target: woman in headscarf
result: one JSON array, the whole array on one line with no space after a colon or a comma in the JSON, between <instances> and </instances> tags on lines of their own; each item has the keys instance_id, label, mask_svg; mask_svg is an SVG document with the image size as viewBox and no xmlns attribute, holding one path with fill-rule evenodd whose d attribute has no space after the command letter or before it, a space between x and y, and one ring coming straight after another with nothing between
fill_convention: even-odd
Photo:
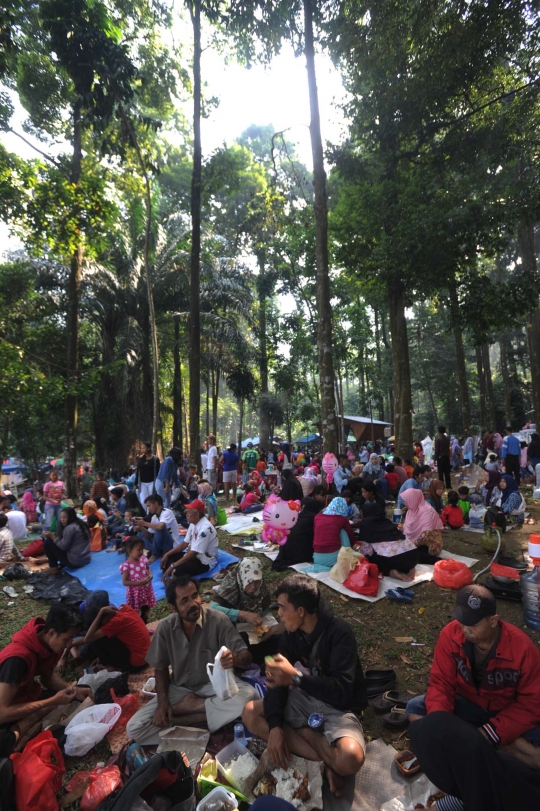
<instances>
[{"instance_id":1,"label":"woman in headscarf","mask_svg":"<svg viewBox=\"0 0 540 811\"><path fill-rule=\"evenodd\" d=\"M319 572L329 571L336 563L339 550L342 546L353 546L357 541L348 518L348 503L341 497L337 497L321 512L315 516L314 525L313 556L314 566L309 568L308 571Z\"/></svg>"},{"instance_id":2,"label":"woman in headscarf","mask_svg":"<svg viewBox=\"0 0 540 811\"><path fill-rule=\"evenodd\" d=\"M362 473L362 477L365 481L374 482L377 489L385 500L387 499L388 484L385 478L385 473L384 466L380 464L380 459L377 454L372 453L369 462L366 464Z\"/></svg>"},{"instance_id":3,"label":"woman in headscarf","mask_svg":"<svg viewBox=\"0 0 540 811\"><path fill-rule=\"evenodd\" d=\"M320 476L316 476L315 470L311 466L304 469L304 473L297 478L302 488L304 498L307 498L311 493L314 487L321 482Z\"/></svg>"},{"instance_id":4,"label":"woman in headscarf","mask_svg":"<svg viewBox=\"0 0 540 811\"><path fill-rule=\"evenodd\" d=\"M457 471L461 465L462 453L458 438L454 437L452 441L451 454L452 470Z\"/></svg>"},{"instance_id":5,"label":"woman in headscarf","mask_svg":"<svg viewBox=\"0 0 540 811\"><path fill-rule=\"evenodd\" d=\"M269 593L263 581L262 563L256 558L246 557L226 575L219 585L214 594L210 607L226 614L233 624L240 622L248 622L254 625L259 625L271 602Z\"/></svg>"},{"instance_id":6,"label":"woman in headscarf","mask_svg":"<svg viewBox=\"0 0 540 811\"><path fill-rule=\"evenodd\" d=\"M421 491L411 489L404 492L402 497L407 507L407 511L403 526L403 531L407 540L412 541L417 547L421 548L421 562L436 562L426 559L426 553L433 557L438 557L443 547L442 533L443 524L435 509L425 500Z\"/></svg>"},{"instance_id":7,"label":"woman in headscarf","mask_svg":"<svg viewBox=\"0 0 540 811\"><path fill-rule=\"evenodd\" d=\"M309 563L313 561L314 523L316 516L324 506L321 502L313 498L306 498L303 502L303 507L298 517L297 522L291 530L284 545L280 547L277 558L272 562L272 570L282 571L288 567L300 563Z\"/></svg>"},{"instance_id":8,"label":"woman in headscarf","mask_svg":"<svg viewBox=\"0 0 540 811\"><path fill-rule=\"evenodd\" d=\"M511 516L515 516L518 524L522 524L524 521L526 505L523 497L519 489L519 486L513 477L506 474L502 474L498 486L502 493L500 503L500 507L507 517Z\"/></svg>"},{"instance_id":9,"label":"woman in headscarf","mask_svg":"<svg viewBox=\"0 0 540 811\"><path fill-rule=\"evenodd\" d=\"M104 523L105 517L102 510L99 510L95 501L90 499L85 501L83 505L82 510L87 521L90 515L96 515L100 523Z\"/></svg>"},{"instance_id":10,"label":"woman in headscarf","mask_svg":"<svg viewBox=\"0 0 540 811\"><path fill-rule=\"evenodd\" d=\"M278 496L284 501L297 500L301 501L304 497L301 485L294 475L292 469L284 469L281 476L282 480L282 486Z\"/></svg>"},{"instance_id":11,"label":"woman in headscarf","mask_svg":"<svg viewBox=\"0 0 540 811\"><path fill-rule=\"evenodd\" d=\"M202 481L198 486L199 496L205 505L206 511L206 515L211 524L215 525L217 516L217 501L211 484L206 481Z\"/></svg>"},{"instance_id":12,"label":"woman in headscarf","mask_svg":"<svg viewBox=\"0 0 540 811\"><path fill-rule=\"evenodd\" d=\"M34 499L32 489L27 489L23 495L21 508L25 515L27 525L38 522L38 518L36 510L36 503Z\"/></svg>"},{"instance_id":13,"label":"woman in headscarf","mask_svg":"<svg viewBox=\"0 0 540 811\"><path fill-rule=\"evenodd\" d=\"M490 506L491 501L494 489L498 489L501 478L501 472L493 470L488 472L487 482L485 481L481 484L480 489L484 499L484 505L488 507Z\"/></svg>"},{"instance_id":14,"label":"woman in headscarf","mask_svg":"<svg viewBox=\"0 0 540 811\"><path fill-rule=\"evenodd\" d=\"M444 507L444 502L442 496L445 488L442 480L436 479L434 480L430 480L429 487L425 490L421 491L427 504L429 504L439 515Z\"/></svg>"}]
</instances>

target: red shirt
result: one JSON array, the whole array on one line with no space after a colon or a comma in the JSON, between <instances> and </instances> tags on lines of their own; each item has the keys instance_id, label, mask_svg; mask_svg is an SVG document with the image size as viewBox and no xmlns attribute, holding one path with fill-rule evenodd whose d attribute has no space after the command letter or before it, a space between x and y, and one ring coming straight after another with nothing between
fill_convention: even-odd
<instances>
[{"instance_id":1,"label":"red shirt","mask_svg":"<svg viewBox=\"0 0 540 811\"><path fill-rule=\"evenodd\" d=\"M385 477L391 490L399 489L399 478L397 473L393 472L388 472L390 473L385 473Z\"/></svg>"},{"instance_id":2,"label":"red shirt","mask_svg":"<svg viewBox=\"0 0 540 811\"><path fill-rule=\"evenodd\" d=\"M126 647L130 653L130 664L136 667L142 667L146 662L146 656L151 642L148 629L140 616L131 606L123 605L100 629L106 637L117 637Z\"/></svg>"},{"instance_id":3,"label":"red shirt","mask_svg":"<svg viewBox=\"0 0 540 811\"><path fill-rule=\"evenodd\" d=\"M258 498L256 494L252 492L247 492L243 497L240 504L240 509L242 510L246 508L254 505L258 503Z\"/></svg>"},{"instance_id":4,"label":"red shirt","mask_svg":"<svg viewBox=\"0 0 540 811\"><path fill-rule=\"evenodd\" d=\"M351 546L357 543L357 539L352 529L348 518L340 515L326 515L322 513L318 513L315 517L314 522L314 552L323 554L337 552L341 547L341 542L340 533L343 528L346 531L350 540Z\"/></svg>"},{"instance_id":5,"label":"red shirt","mask_svg":"<svg viewBox=\"0 0 540 811\"><path fill-rule=\"evenodd\" d=\"M440 516L443 524L457 529L464 525L463 513L461 507L448 504L442 511Z\"/></svg>"}]
</instances>

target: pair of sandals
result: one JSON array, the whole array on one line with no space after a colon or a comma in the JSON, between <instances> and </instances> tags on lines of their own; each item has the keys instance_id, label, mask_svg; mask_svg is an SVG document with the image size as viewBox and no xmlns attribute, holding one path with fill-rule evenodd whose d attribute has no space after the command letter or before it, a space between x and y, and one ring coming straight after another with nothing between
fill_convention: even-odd
<instances>
[{"instance_id":1,"label":"pair of sandals","mask_svg":"<svg viewBox=\"0 0 540 811\"><path fill-rule=\"evenodd\" d=\"M412 589L408 589L401 587L397 587L395 588L386 590L385 594L390 600L398 602L408 603L412 603L415 593Z\"/></svg>"},{"instance_id":2,"label":"pair of sandals","mask_svg":"<svg viewBox=\"0 0 540 811\"><path fill-rule=\"evenodd\" d=\"M413 697L409 692L400 693L394 690L390 690L380 696L376 697L372 703L375 710L379 712L384 712L390 709L390 712L382 716L383 724L388 727L396 729L404 729L409 723L406 708L408 701Z\"/></svg>"}]
</instances>

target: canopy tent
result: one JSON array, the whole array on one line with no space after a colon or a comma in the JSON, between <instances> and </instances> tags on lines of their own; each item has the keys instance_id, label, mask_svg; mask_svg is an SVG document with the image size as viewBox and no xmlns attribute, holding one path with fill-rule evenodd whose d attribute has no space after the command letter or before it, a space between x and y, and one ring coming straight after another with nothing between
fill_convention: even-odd
<instances>
[{"instance_id":1,"label":"canopy tent","mask_svg":"<svg viewBox=\"0 0 540 811\"><path fill-rule=\"evenodd\" d=\"M251 442L255 448L259 443L260 439L258 436L253 438L248 438L242 442L242 448L246 448L249 442Z\"/></svg>"},{"instance_id":2,"label":"canopy tent","mask_svg":"<svg viewBox=\"0 0 540 811\"><path fill-rule=\"evenodd\" d=\"M394 425L392 423L370 418L371 417L351 416L345 415L343 419L345 434L348 437L351 432L356 442L367 441L371 438L371 424L373 424L375 438L380 437L383 433L378 426L388 427ZM321 423L316 423L320 432L322 428ZM337 415L337 419L341 420L341 415Z\"/></svg>"},{"instance_id":3,"label":"canopy tent","mask_svg":"<svg viewBox=\"0 0 540 811\"><path fill-rule=\"evenodd\" d=\"M304 435L297 439L293 440L293 444L298 445L304 445L313 443L321 439L319 433L313 433L308 435Z\"/></svg>"}]
</instances>

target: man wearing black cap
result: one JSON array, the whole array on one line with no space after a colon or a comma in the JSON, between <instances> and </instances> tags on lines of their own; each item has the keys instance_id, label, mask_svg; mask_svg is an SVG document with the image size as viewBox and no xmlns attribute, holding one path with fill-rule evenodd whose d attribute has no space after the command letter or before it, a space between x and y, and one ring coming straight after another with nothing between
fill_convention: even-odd
<instances>
[{"instance_id":1,"label":"man wearing black cap","mask_svg":"<svg viewBox=\"0 0 540 811\"><path fill-rule=\"evenodd\" d=\"M441 631L435 650L427 694L413 699L408 703L411 743L422 769L434 784L451 796L437 804L439 810L460 808L462 802L467 811L500 810L537 807L540 802L540 653L529 637L516 627L499 619L493 594L481 585L469 585L458 592L451 622Z\"/></svg>"}]
</instances>

